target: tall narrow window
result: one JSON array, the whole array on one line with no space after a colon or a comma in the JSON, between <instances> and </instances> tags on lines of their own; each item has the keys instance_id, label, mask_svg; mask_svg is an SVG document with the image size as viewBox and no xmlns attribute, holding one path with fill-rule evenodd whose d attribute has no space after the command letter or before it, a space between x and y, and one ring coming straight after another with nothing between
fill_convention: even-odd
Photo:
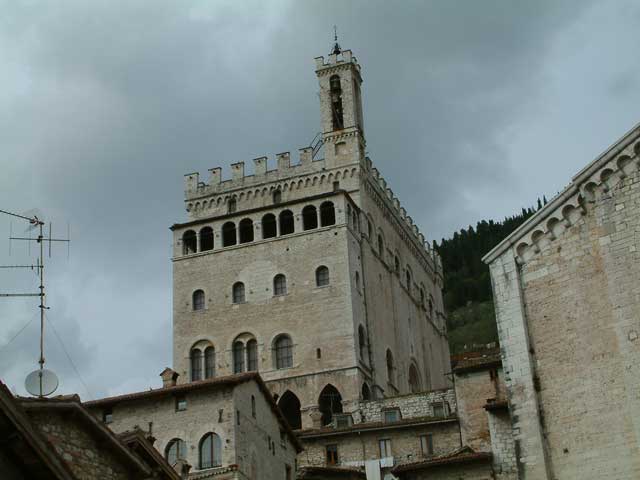
<instances>
[{"instance_id":1,"label":"tall narrow window","mask_svg":"<svg viewBox=\"0 0 640 480\"><path fill-rule=\"evenodd\" d=\"M212 227L204 227L199 231L200 239L200 251L208 251L213 249L214 245L214 235Z\"/></svg>"},{"instance_id":2,"label":"tall narrow window","mask_svg":"<svg viewBox=\"0 0 640 480\"><path fill-rule=\"evenodd\" d=\"M295 430L301 429L301 406L300 401L296 395L288 390L278 399L278 405L290 427Z\"/></svg>"},{"instance_id":3,"label":"tall narrow window","mask_svg":"<svg viewBox=\"0 0 640 480\"><path fill-rule=\"evenodd\" d=\"M186 457L186 445L184 441L177 438L173 438L167 445L165 452L165 457L168 463L172 466L176 464L178 460L184 460Z\"/></svg>"},{"instance_id":4,"label":"tall narrow window","mask_svg":"<svg viewBox=\"0 0 640 480\"><path fill-rule=\"evenodd\" d=\"M331 201L327 201L322 203L320 207L321 227L327 226L334 225L336 220L335 219L335 210L334 205Z\"/></svg>"},{"instance_id":5,"label":"tall narrow window","mask_svg":"<svg viewBox=\"0 0 640 480\"><path fill-rule=\"evenodd\" d=\"M234 373L241 373L245 371L244 361L245 353L244 348L244 344L240 341L236 341L233 345L232 351L233 355L233 369Z\"/></svg>"},{"instance_id":6,"label":"tall narrow window","mask_svg":"<svg viewBox=\"0 0 640 480\"><path fill-rule=\"evenodd\" d=\"M210 346L205 349L205 379L215 378L215 351L214 347Z\"/></svg>"},{"instance_id":7,"label":"tall narrow window","mask_svg":"<svg viewBox=\"0 0 640 480\"><path fill-rule=\"evenodd\" d=\"M329 81L331 100L332 125L334 130L344 129L342 98L342 92L340 78L338 75L331 76Z\"/></svg>"},{"instance_id":8,"label":"tall narrow window","mask_svg":"<svg viewBox=\"0 0 640 480\"><path fill-rule=\"evenodd\" d=\"M245 301L245 287L243 283L241 282L236 282L233 286L232 291L232 295L233 303L235 304L244 303Z\"/></svg>"},{"instance_id":9,"label":"tall narrow window","mask_svg":"<svg viewBox=\"0 0 640 480\"><path fill-rule=\"evenodd\" d=\"M362 387L361 392L362 400L367 401L371 400L371 391L367 383L364 383Z\"/></svg>"},{"instance_id":10,"label":"tall narrow window","mask_svg":"<svg viewBox=\"0 0 640 480\"><path fill-rule=\"evenodd\" d=\"M389 439L380 439L379 442L380 458L385 458L393 456L392 454L391 445L391 440Z\"/></svg>"},{"instance_id":11,"label":"tall narrow window","mask_svg":"<svg viewBox=\"0 0 640 480\"><path fill-rule=\"evenodd\" d=\"M191 352L191 359L190 357L191 365L191 381L198 381L202 379L202 350L195 348Z\"/></svg>"},{"instance_id":12,"label":"tall narrow window","mask_svg":"<svg viewBox=\"0 0 640 480\"><path fill-rule=\"evenodd\" d=\"M189 230L183 233L182 239L183 249L183 254L189 254L197 252L197 239L196 234L193 230Z\"/></svg>"},{"instance_id":13,"label":"tall narrow window","mask_svg":"<svg viewBox=\"0 0 640 480\"><path fill-rule=\"evenodd\" d=\"M325 266L321 266L317 268L316 273L316 284L318 287L325 286L329 285L330 281L329 274L329 269Z\"/></svg>"},{"instance_id":14,"label":"tall narrow window","mask_svg":"<svg viewBox=\"0 0 640 480\"><path fill-rule=\"evenodd\" d=\"M395 384L394 371L394 363L393 356L392 352L388 349L386 353L386 362L387 374L388 382L393 384L394 382Z\"/></svg>"},{"instance_id":15,"label":"tall narrow window","mask_svg":"<svg viewBox=\"0 0 640 480\"><path fill-rule=\"evenodd\" d=\"M321 392L318 401L318 407L322 415L321 418L321 422L323 426L327 425L331 423L335 414L343 413L342 399L341 395L337 389L332 385L330 384L325 386Z\"/></svg>"},{"instance_id":16,"label":"tall narrow window","mask_svg":"<svg viewBox=\"0 0 640 480\"><path fill-rule=\"evenodd\" d=\"M274 214L267 214L262 217L262 238L265 239L272 238L277 236L276 218Z\"/></svg>"},{"instance_id":17,"label":"tall narrow window","mask_svg":"<svg viewBox=\"0 0 640 480\"><path fill-rule=\"evenodd\" d=\"M294 233L295 228L294 227L294 218L293 213L289 210L285 210L280 213L279 217L280 229L280 235L285 235Z\"/></svg>"},{"instance_id":18,"label":"tall narrow window","mask_svg":"<svg viewBox=\"0 0 640 480\"><path fill-rule=\"evenodd\" d=\"M237 201L235 198L231 198L228 202L228 213L235 213L237 209Z\"/></svg>"},{"instance_id":19,"label":"tall narrow window","mask_svg":"<svg viewBox=\"0 0 640 480\"><path fill-rule=\"evenodd\" d=\"M250 219L243 219L239 225L239 230L240 242L241 244L251 242L254 240L254 234L253 221Z\"/></svg>"},{"instance_id":20,"label":"tall narrow window","mask_svg":"<svg viewBox=\"0 0 640 480\"><path fill-rule=\"evenodd\" d=\"M303 223L303 230L307 230L314 229L318 227L318 222L317 211L316 207L312 205L307 205L309 206L304 207L302 211Z\"/></svg>"},{"instance_id":21,"label":"tall narrow window","mask_svg":"<svg viewBox=\"0 0 640 480\"><path fill-rule=\"evenodd\" d=\"M193 310L204 310L205 306L205 295L203 291L204 290L197 290L193 292L192 299L192 304Z\"/></svg>"},{"instance_id":22,"label":"tall narrow window","mask_svg":"<svg viewBox=\"0 0 640 480\"><path fill-rule=\"evenodd\" d=\"M432 456L434 453L433 440L433 436L430 432L429 434L421 435L420 440L421 452L423 456Z\"/></svg>"},{"instance_id":23,"label":"tall narrow window","mask_svg":"<svg viewBox=\"0 0 640 480\"><path fill-rule=\"evenodd\" d=\"M256 418L256 400L254 395L251 395L251 401L252 417L255 418Z\"/></svg>"},{"instance_id":24,"label":"tall narrow window","mask_svg":"<svg viewBox=\"0 0 640 480\"><path fill-rule=\"evenodd\" d=\"M364 327L361 324L358 329L358 343L359 349L360 359L364 361L366 358L366 335Z\"/></svg>"},{"instance_id":25,"label":"tall narrow window","mask_svg":"<svg viewBox=\"0 0 640 480\"><path fill-rule=\"evenodd\" d=\"M223 247L232 246L237 243L236 232L236 225L232 222L227 222L223 225L222 229L223 243Z\"/></svg>"},{"instance_id":26,"label":"tall narrow window","mask_svg":"<svg viewBox=\"0 0 640 480\"><path fill-rule=\"evenodd\" d=\"M380 256L384 258L384 241L382 235L379 234L378 237L378 252Z\"/></svg>"},{"instance_id":27,"label":"tall narrow window","mask_svg":"<svg viewBox=\"0 0 640 480\"><path fill-rule=\"evenodd\" d=\"M421 390L421 384L418 370L415 364L412 364L409 369L409 375L408 379L410 392L415 394Z\"/></svg>"},{"instance_id":28,"label":"tall narrow window","mask_svg":"<svg viewBox=\"0 0 640 480\"><path fill-rule=\"evenodd\" d=\"M282 192L280 189L276 189L275 191L274 189L272 196L273 200L273 204L277 204L281 203L282 199Z\"/></svg>"},{"instance_id":29,"label":"tall narrow window","mask_svg":"<svg viewBox=\"0 0 640 480\"><path fill-rule=\"evenodd\" d=\"M276 364L277 369L289 368L293 366L293 358L292 343L291 338L287 335L280 335L276 340L274 345Z\"/></svg>"},{"instance_id":30,"label":"tall narrow window","mask_svg":"<svg viewBox=\"0 0 640 480\"><path fill-rule=\"evenodd\" d=\"M221 441L219 436L214 433L207 433L202 439L200 443L199 456L200 469L204 469L216 467L221 465Z\"/></svg>"},{"instance_id":31,"label":"tall narrow window","mask_svg":"<svg viewBox=\"0 0 640 480\"><path fill-rule=\"evenodd\" d=\"M332 465L336 465L339 463L338 452L338 447L336 444L326 445L326 464L330 466Z\"/></svg>"},{"instance_id":32,"label":"tall narrow window","mask_svg":"<svg viewBox=\"0 0 640 480\"><path fill-rule=\"evenodd\" d=\"M399 274L400 270L400 264L399 259L396 255L394 258L394 265L395 273L398 274Z\"/></svg>"},{"instance_id":33,"label":"tall narrow window","mask_svg":"<svg viewBox=\"0 0 640 480\"><path fill-rule=\"evenodd\" d=\"M406 272L406 286L409 293L410 295L412 291L412 276L411 271L407 265Z\"/></svg>"},{"instance_id":34,"label":"tall narrow window","mask_svg":"<svg viewBox=\"0 0 640 480\"><path fill-rule=\"evenodd\" d=\"M279 274L274 277L274 290L273 288L274 295L285 295L287 292L287 284L285 275L281 274Z\"/></svg>"},{"instance_id":35,"label":"tall narrow window","mask_svg":"<svg viewBox=\"0 0 640 480\"><path fill-rule=\"evenodd\" d=\"M258 371L258 347L256 339L252 339L247 342L246 346L247 360L247 371Z\"/></svg>"}]
</instances>

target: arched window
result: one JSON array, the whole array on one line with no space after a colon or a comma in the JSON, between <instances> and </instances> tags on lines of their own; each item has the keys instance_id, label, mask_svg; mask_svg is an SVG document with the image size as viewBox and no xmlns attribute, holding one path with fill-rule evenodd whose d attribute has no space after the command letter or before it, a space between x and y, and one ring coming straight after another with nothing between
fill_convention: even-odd
<instances>
[{"instance_id":1,"label":"arched window","mask_svg":"<svg viewBox=\"0 0 640 480\"><path fill-rule=\"evenodd\" d=\"M287 284L285 275L279 274L274 277L273 285L273 291L275 296L280 295L285 295L287 292Z\"/></svg>"},{"instance_id":2,"label":"arched window","mask_svg":"<svg viewBox=\"0 0 640 480\"><path fill-rule=\"evenodd\" d=\"M288 335L281 335L276 338L274 344L275 364L275 368L278 369L289 368L293 366L293 347L291 339Z\"/></svg>"},{"instance_id":3,"label":"arched window","mask_svg":"<svg viewBox=\"0 0 640 480\"><path fill-rule=\"evenodd\" d=\"M240 282L236 282L232 288L232 300L234 304L245 303L245 288L244 283Z\"/></svg>"},{"instance_id":4,"label":"arched window","mask_svg":"<svg viewBox=\"0 0 640 480\"><path fill-rule=\"evenodd\" d=\"M223 243L223 247L231 246L237 244L236 231L236 225L232 222L227 222L223 225L222 229Z\"/></svg>"},{"instance_id":5,"label":"arched window","mask_svg":"<svg viewBox=\"0 0 640 480\"><path fill-rule=\"evenodd\" d=\"M245 357L245 352L244 345L242 341L235 341L232 348L233 360L233 369L234 373L241 373L245 371L245 365L244 361Z\"/></svg>"},{"instance_id":6,"label":"arched window","mask_svg":"<svg viewBox=\"0 0 640 480\"><path fill-rule=\"evenodd\" d=\"M173 438L167 445L165 451L165 457L168 463L172 466L176 464L178 460L184 460L186 457L186 443L182 440L178 438Z\"/></svg>"},{"instance_id":7,"label":"arched window","mask_svg":"<svg viewBox=\"0 0 640 480\"><path fill-rule=\"evenodd\" d=\"M406 286L409 293L410 295L412 292L412 274L410 269L407 265L405 274L406 276Z\"/></svg>"},{"instance_id":8,"label":"arched window","mask_svg":"<svg viewBox=\"0 0 640 480\"><path fill-rule=\"evenodd\" d=\"M190 354L191 372L191 381L198 381L202 379L202 351L197 348L192 349Z\"/></svg>"},{"instance_id":9,"label":"arched window","mask_svg":"<svg viewBox=\"0 0 640 480\"><path fill-rule=\"evenodd\" d=\"M330 281L329 273L329 269L325 266L321 266L316 269L316 284L318 287L325 286L329 285Z\"/></svg>"},{"instance_id":10,"label":"arched window","mask_svg":"<svg viewBox=\"0 0 640 480\"><path fill-rule=\"evenodd\" d=\"M204 291L199 289L199 290L194 291L192 295L192 307L194 311L204 310L205 306L205 296Z\"/></svg>"},{"instance_id":11,"label":"arched window","mask_svg":"<svg viewBox=\"0 0 640 480\"><path fill-rule=\"evenodd\" d=\"M380 256L384 257L384 242L383 238L381 234L379 234L378 237L377 241L378 243L378 252Z\"/></svg>"},{"instance_id":12,"label":"arched window","mask_svg":"<svg viewBox=\"0 0 640 480\"><path fill-rule=\"evenodd\" d=\"M213 229L210 227L204 227L199 231L200 239L200 251L208 251L213 249L214 245L214 238Z\"/></svg>"},{"instance_id":13,"label":"arched window","mask_svg":"<svg viewBox=\"0 0 640 480\"><path fill-rule=\"evenodd\" d=\"M205 356L205 379L215 378L215 348L212 346L210 346L205 349L204 358Z\"/></svg>"},{"instance_id":14,"label":"arched window","mask_svg":"<svg viewBox=\"0 0 640 480\"><path fill-rule=\"evenodd\" d=\"M410 365L408 379L409 383L409 388L411 393L417 393L421 390L420 386L420 382L419 373L417 368L414 363Z\"/></svg>"},{"instance_id":15,"label":"arched window","mask_svg":"<svg viewBox=\"0 0 640 480\"><path fill-rule=\"evenodd\" d=\"M309 206L304 207L302 211L303 223L303 230L307 230L314 229L318 227L318 222L317 211L316 207L312 205L307 205Z\"/></svg>"},{"instance_id":16,"label":"arched window","mask_svg":"<svg viewBox=\"0 0 640 480\"><path fill-rule=\"evenodd\" d=\"M183 248L183 254L191 254L197 252L197 239L196 234L193 230L189 230L184 233L182 238Z\"/></svg>"},{"instance_id":17,"label":"arched window","mask_svg":"<svg viewBox=\"0 0 640 480\"><path fill-rule=\"evenodd\" d=\"M246 346L247 358L247 371L258 371L258 347L256 339L252 339L247 342Z\"/></svg>"},{"instance_id":18,"label":"arched window","mask_svg":"<svg viewBox=\"0 0 640 480\"><path fill-rule=\"evenodd\" d=\"M239 235L241 244L251 242L254 240L254 234L253 223L251 219L243 219L239 225Z\"/></svg>"},{"instance_id":19,"label":"arched window","mask_svg":"<svg viewBox=\"0 0 640 480\"><path fill-rule=\"evenodd\" d=\"M387 374L388 382L394 384L392 383L395 383L394 368L395 370L393 356L392 352L388 349L387 348L386 355L386 362Z\"/></svg>"},{"instance_id":20,"label":"arched window","mask_svg":"<svg viewBox=\"0 0 640 480\"><path fill-rule=\"evenodd\" d=\"M277 233L276 218L274 214L269 213L263 216L261 221L262 225L262 238L264 239L277 237Z\"/></svg>"},{"instance_id":21,"label":"arched window","mask_svg":"<svg viewBox=\"0 0 640 480\"><path fill-rule=\"evenodd\" d=\"M282 193L280 189L277 189L273 191L272 196L273 200L273 204L279 204L282 200Z\"/></svg>"},{"instance_id":22,"label":"arched window","mask_svg":"<svg viewBox=\"0 0 640 480\"><path fill-rule=\"evenodd\" d=\"M297 396L290 391L288 389L278 401L278 405L289 425L293 430L301 429L301 406L300 401Z\"/></svg>"},{"instance_id":23,"label":"arched window","mask_svg":"<svg viewBox=\"0 0 640 480\"><path fill-rule=\"evenodd\" d=\"M360 358L363 360L367 359L366 358L366 333L364 328L361 324L358 329L358 342Z\"/></svg>"},{"instance_id":24,"label":"arched window","mask_svg":"<svg viewBox=\"0 0 640 480\"><path fill-rule=\"evenodd\" d=\"M204 469L216 467L222 465L221 450L221 439L216 433L207 433L201 440L199 450L199 465L200 469Z\"/></svg>"},{"instance_id":25,"label":"arched window","mask_svg":"<svg viewBox=\"0 0 640 480\"><path fill-rule=\"evenodd\" d=\"M341 85L340 78L337 74L330 77L329 83L330 87L333 131L334 130L344 129Z\"/></svg>"},{"instance_id":26,"label":"arched window","mask_svg":"<svg viewBox=\"0 0 640 480\"><path fill-rule=\"evenodd\" d=\"M396 274L399 274L400 270L400 264L398 256L396 255L394 258L394 266Z\"/></svg>"},{"instance_id":27,"label":"arched window","mask_svg":"<svg viewBox=\"0 0 640 480\"><path fill-rule=\"evenodd\" d=\"M335 215L335 211L334 204L329 201L321 203L320 210L321 227L333 225L336 223Z\"/></svg>"},{"instance_id":28,"label":"arched window","mask_svg":"<svg viewBox=\"0 0 640 480\"><path fill-rule=\"evenodd\" d=\"M319 397L318 403L319 409L322 414L321 421L323 426L330 424L333 419L333 415L339 413L343 413L342 398L338 390L334 386L329 384L330 385L325 386Z\"/></svg>"},{"instance_id":29,"label":"arched window","mask_svg":"<svg viewBox=\"0 0 640 480\"><path fill-rule=\"evenodd\" d=\"M235 213L237 209L237 202L236 198L230 198L228 202L228 213Z\"/></svg>"},{"instance_id":30,"label":"arched window","mask_svg":"<svg viewBox=\"0 0 640 480\"><path fill-rule=\"evenodd\" d=\"M420 304L421 308L425 309L425 293L424 288L421 284L420 291Z\"/></svg>"},{"instance_id":31,"label":"arched window","mask_svg":"<svg viewBox=\"0 0 640 480\"><path fill-rule=\"evenodd\" d=\"M280 213L279 217L280 231L280 235L285 235L294 233L294 218L293 213L289 210L285 210Z\"/></svg>"},{"instance_id":32,"label":"arched window","mask_svg":"<svg viewBox=\"0 0 640 480\"><path fill-rule=\"evenodd\" d=\"M367 401L371 400L371 392L369 387L367 383L364 383L361 391L362 400Z\"/></svg>"}]
</instances>

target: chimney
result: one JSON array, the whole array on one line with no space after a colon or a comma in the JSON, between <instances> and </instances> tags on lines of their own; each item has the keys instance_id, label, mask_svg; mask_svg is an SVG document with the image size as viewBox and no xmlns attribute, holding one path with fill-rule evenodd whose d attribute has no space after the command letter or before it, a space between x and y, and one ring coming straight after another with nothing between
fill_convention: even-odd
<instances>
[{"instance_id":1,"label":"chimney","mask_svg":"<svg viewBox=\"0 0 640 480\"><path fill-rule=\"evenodd\" d=\"M179 374L170 368L168 367L162 371L160 375L162 379L163 383L163 388L171 387L176 386L177 380Z\"/></svg>"}]
</instances>

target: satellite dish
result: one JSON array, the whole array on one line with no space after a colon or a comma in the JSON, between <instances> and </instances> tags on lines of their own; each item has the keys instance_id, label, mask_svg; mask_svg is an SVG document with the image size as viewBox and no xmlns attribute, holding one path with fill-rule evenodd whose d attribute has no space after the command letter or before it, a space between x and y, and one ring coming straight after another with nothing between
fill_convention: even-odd
<instances>
[{"instance_id":1,"label":"satellite dish","mask_svg":"<svg viewBox=\"0 0 640 480\"><path fill-rule=\"evenodd\" d=\"M42 397L43 396L47 396L55 392L58 387L59 383L58 379L55 373L49 370L43 369L39 369L30 373L25 380L25 387L28 393L34 396Z\"/></svg>"}]
</instances>

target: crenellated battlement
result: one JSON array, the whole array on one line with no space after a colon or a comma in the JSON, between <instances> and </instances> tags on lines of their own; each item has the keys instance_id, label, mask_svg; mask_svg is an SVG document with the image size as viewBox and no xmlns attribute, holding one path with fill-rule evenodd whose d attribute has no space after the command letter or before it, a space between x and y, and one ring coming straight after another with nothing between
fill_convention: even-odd
<instances>
[{"instance_id":1,"label":"crenellated battlement","mask_svg":"<svg viewBox=\"0 0 640 480\"><path fill-rule=\"evenodd\" d=\"M253 159L254 173L246 176L244 161L231 164L231 179L222 179L222 169L218 167L208 169L210 173L207 182L202 182L198 172L190 173L184 176L185 197L187 201L192 199L268 182L281 180L289 177L323 170L325 166L324 159L313 160L311 147L299 148L299 162L292 165L290 152L284 152L276 155L276 169L268 170L268 157L264 156Z\"/></svg>"},{"instance_id":2,"label":"crenellated battlement","mask_svg":"<svg viewBox=\"0 0 640 480\"><path fill-rule=\"evenodd\" d=\"M360 71L360 67L355 56L354 57L351 50L343 50L337 54L332 53L328 56L327 63L323 56L315 57L316 67L316 71L318 75L327 73L334 70L336 67L345 66L354 66L359 73Z\"/></svg>"}]
</instances>

